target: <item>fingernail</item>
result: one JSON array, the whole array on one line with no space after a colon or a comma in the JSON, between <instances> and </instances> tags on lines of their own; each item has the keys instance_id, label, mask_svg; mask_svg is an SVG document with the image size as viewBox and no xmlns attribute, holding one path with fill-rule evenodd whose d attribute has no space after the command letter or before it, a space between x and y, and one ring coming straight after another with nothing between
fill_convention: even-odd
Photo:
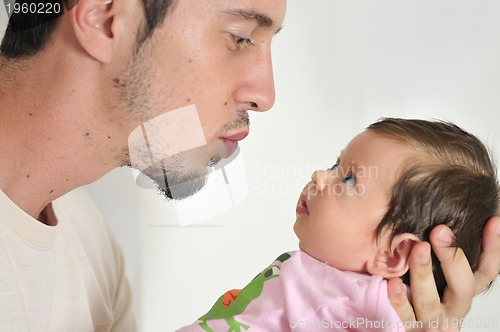
<instances>
[{"instance_id":1,"label":"fingernail","mask_svg":"<svg viewBox=\"0 0 500 332\"><path fill-rule=\"evenodd\" d=\"M450 229L446 227L441 230L438 236L439 241L443 244L450 246L453 244L453 234Z\"/></svg>"},{"instance_id":2,"label":"fingernail","mask_svg":"<svg viewBox=\"0 0 500 332\"><path fill-rule=\"evenodd\" d=\"M430 262L431 257L430 250L429 250L425 252L419 257L419 259L420 263L424 265L429 264Z\"/></svg>"}]
</instances>

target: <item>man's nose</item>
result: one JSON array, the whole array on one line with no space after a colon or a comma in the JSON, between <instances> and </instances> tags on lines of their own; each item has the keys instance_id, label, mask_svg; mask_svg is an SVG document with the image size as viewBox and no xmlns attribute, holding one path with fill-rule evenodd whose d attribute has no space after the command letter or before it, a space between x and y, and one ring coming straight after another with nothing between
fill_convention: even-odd
<instances>
[{"instance_id":1,"label":"man's nose","mask_svg":"<svg viewBox=\"0 0 500 332\"><path fill-rule=\"evenodd\" d=\"M246 109L255 111L264 112L269 110L274 105L275 99L275 88L271 53L270 48L266 50L260 50L258 55L259 55L253 63L248 63L243 73L246 77L243 83L236 92L236 100L246 105Z\"/></svg>"}]
</instances>

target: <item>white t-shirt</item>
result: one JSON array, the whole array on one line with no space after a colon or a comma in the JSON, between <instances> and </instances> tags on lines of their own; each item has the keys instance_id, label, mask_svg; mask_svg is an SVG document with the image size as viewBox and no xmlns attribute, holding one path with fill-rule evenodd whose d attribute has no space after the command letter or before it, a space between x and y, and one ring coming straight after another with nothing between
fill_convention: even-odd
<instances>
[{"instance_id":1,"label":"white t-shirt","mask_svg":"<svg viewBox=\"0 0 500 332\"><path fill-rule=\"evenodd\" d=\"M42 331L68 332L87 331L117 331L122 332L135 331L135 325L131 309L131 292L124 274L124 264L122 254L116 242L90 198L80 188L52 202L52 207L57 218L57 226L47 226L28 215L10 200L4 193L0 190L0 331L22 332L27 331L37 332Z\"/></svg>"}]
</instances>

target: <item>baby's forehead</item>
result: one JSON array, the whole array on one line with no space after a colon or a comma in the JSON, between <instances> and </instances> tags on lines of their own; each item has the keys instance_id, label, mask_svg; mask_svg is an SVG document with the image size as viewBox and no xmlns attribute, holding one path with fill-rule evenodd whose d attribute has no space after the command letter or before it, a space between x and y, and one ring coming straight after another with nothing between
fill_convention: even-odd
<instances>
[{"instance_id":1,"label":"baby's forehead","mask_svg":"<svg viewBox=\"0 0 500 332\"><path fill-rule=\"evenodd\" d=\"M382 157L387 158L404 156L407 157L420 155L422 153L406 141L392 135L383 133L380 133L373 130L367 129L354 137L340 153L340 158L344 157L348 159L356 158L361 163L362 160L370 160L375 161L379 159L374 157Z\"/></svg>"},{"instance_id":2,"label":"baby's forehead","mask_svg":"<svg viewBox=\"0 0 500 332\"><path fill-rule=\"evenodd\" d=\"M352 167L357 170L358 176L361 180L364 178L369 179L375 185L382 187L387 191L399 179L408 167L412 165L415 160L421 159L423 153L403 141L388 135L381 134L372 130L366 130L352 139L342 151L340 155L340 159L344 167Z\"/></svg>"}]
</instances>

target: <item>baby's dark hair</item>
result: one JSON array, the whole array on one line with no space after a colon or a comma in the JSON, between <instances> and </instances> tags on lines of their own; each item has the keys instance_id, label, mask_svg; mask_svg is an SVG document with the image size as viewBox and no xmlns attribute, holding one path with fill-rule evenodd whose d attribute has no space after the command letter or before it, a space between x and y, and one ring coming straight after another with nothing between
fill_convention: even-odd
<instances>
[{"instance_id":1,"label":"baby's dark hair","mask_svg":"<svg viewBox=\"0 0 500 332\"><path fill-rule=\"evenodd\" d=\"M403 233L411 233L416 235L422 240L429 241L430 231L439 224L446 224L455 235L455 245L464 251L473 271L478 268L482 246L482 235L484 226L491 216L498 215L499 199L499 189L495 167L486 148L479 139L455 125L447 122L385 118L366 128L413 149L417 152L416 159L409 160L399 179L394 186L388 209L377 229L379 236L385 227L391 227L393 236ZM434 276L439 293L442 297L446 282L437 257L432 253ZM406 284L410 283L409 272L402 277Z\"/></svg>"}]
</instances>

